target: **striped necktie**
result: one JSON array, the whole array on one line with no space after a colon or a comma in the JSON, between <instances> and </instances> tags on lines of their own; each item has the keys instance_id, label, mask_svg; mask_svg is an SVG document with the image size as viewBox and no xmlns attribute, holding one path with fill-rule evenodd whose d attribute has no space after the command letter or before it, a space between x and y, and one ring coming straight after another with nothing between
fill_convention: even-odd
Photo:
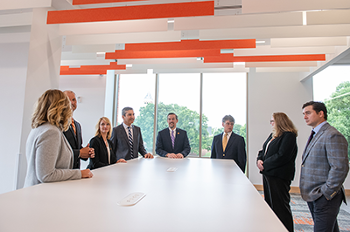
<instances>
[{"instance_id":1,"label":"striped necktie","mask_svg":"<svg viewBox=\"0 0 350 232\"><path fill-rule=\"evenodd\" d=\"M174 150L174 145L175 139L174 134L174 130L171 131L171 137L172 147Z\"/></svg>"},{"instance_id":2,"label":"striped necktie","mask_svg":"<svg viewBox=\"0 0 350 232\"><path fill-rule=\"evenodd\" d=\"M131 127L127 127L128 129L128 138L129 142L130 150L131 159L134 158L133 153L133 140L131 132Z\"/></svg>"}]
</instances>

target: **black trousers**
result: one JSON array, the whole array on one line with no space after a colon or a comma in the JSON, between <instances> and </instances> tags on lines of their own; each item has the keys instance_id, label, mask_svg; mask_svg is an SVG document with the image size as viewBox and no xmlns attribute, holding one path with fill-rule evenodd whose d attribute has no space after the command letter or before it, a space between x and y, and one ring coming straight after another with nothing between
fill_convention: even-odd
<instances>
[{"instance_id":1,"label":"black trousers","mask_svg":"<svg viewBox=\"0 0 350 232\"><path fill-rule=\"evenodd\" d=\"M314 232L339 232L339 229L337 221L337 216L339 212L339 209L343 199L343 195L341 191L339 191L336 196L334 196L331 200L327 200L323 195L319 198L316 200L312 202L307 202L310 211L314 222Z\"/></svg>"},{"instance_id":2,"label":"black trousers","mask_svg":"<svg viewBox=\"0 0 350 232\"><path fill-rule=\"evenodd\" d=\"M286 180L275 177L263 175L263 182L264 194L265 200L277 216L287 229L288 231L293 232L294 228L293 218L290 206L290 195L289 193L291 182L290 180Z\"/></svg>"}]
</instances>

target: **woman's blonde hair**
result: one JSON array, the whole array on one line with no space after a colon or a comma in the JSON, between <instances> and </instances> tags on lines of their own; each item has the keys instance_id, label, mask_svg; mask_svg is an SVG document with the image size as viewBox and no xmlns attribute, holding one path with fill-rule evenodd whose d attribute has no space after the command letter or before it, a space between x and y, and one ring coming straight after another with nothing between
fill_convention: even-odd
<instances>
[{"instance_id":1,"label":"woman's blonde hair","mask_svg":"<svg viewBox=\"0 0 350 232\"><path fill-rule=\"evenodd\" d=\"M32 125L31 123L32 128L36 128L44 123L48 122L53 125L57 126L59 128L64 131L68 130L72 115L71 105L70 101L66 95L61 91L56 89L52 89L46 91L38 100L36 103L35 109L32 115Z\"/></svg>"},{"instance_id":2,"label":"woman's blonde hair","mask_svg":"<svg viewBox=\"0 0 350 232\"><path fill-rule=\"evenodd\" d=\"M101 121L103 120L108 124L111 126L110 129L107 134L107 139L111 139L110 138L112 134L112 126L110 120L106 117L101 117L98 122L96 126L96 129L95 136L101 136L100 125Z\"/></svg>"},{"instance_id":3,"label":"woman's blonde hair","mask_svg":"<svg viewBox=\"0 0 350 232\"><path fill-rule=\"evenodd\" d=\"M286 114L281 112L276 112L278 113L273 113L273 117L275 125L273 130L272 133L274 138L281 136L283 132L291 132L295 134L297 137L298 133L298 132L293 123Z\"/></svg>"}]
</instances>

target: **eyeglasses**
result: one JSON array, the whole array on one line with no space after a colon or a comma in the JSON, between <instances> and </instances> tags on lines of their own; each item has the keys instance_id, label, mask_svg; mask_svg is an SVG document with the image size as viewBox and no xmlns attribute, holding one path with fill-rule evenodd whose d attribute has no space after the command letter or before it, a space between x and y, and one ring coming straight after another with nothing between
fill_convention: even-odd
<instances>
[{"instance_id":1,"label":"eyeglasses","mask_svg":"<svg viewBox=\"0 0 350 232\"><path fill-rule=\"evenodd\" d=\"M274 121L275 120L270 120L270 123L273 123Z\"/></svg>"}]
</instances>

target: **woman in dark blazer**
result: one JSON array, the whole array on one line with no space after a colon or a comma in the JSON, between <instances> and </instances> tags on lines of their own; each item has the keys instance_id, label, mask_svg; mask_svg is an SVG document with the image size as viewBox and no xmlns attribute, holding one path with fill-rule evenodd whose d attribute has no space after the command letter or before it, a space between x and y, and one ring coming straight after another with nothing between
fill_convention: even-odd
<instances>
[{"instance_id":1,"label":"woman in dark blazer","mask_svg":"<svg viewBox=\"0 0 350 232\"><path fill-rule=\"evenodd\" d=\"M88 166L90 169L94 169L110 165L116 163L116 158L115 154L112 150L112 144L110 140L111 134L112 133L110 120L105 117L101 117L99 121L96 126L96 130L95 137L92 138L89 143L91 148L94 148L95 152L95 158L90 158L90 162Z\"/></svg>"},{"instance_id":2,"label":"woman in dark blazer","mask_svg":"<svg viewBox=\"0 0 350 232\"><path fill-rule=\"evenodd\" d=\"M296 144L297 130L293 123L285 113L274 113L271 119L270 123L272 127L272 132L263 145L263 149L259 151L257 159L257 165L263 177L263 184L265 200L288 230L289 231L294 231L293 226L293 218L290 206L290 197L289 193L291 182L294 178L295 172L295 161L297 153L297 142Z\"/></svg>"}]
</instances>

